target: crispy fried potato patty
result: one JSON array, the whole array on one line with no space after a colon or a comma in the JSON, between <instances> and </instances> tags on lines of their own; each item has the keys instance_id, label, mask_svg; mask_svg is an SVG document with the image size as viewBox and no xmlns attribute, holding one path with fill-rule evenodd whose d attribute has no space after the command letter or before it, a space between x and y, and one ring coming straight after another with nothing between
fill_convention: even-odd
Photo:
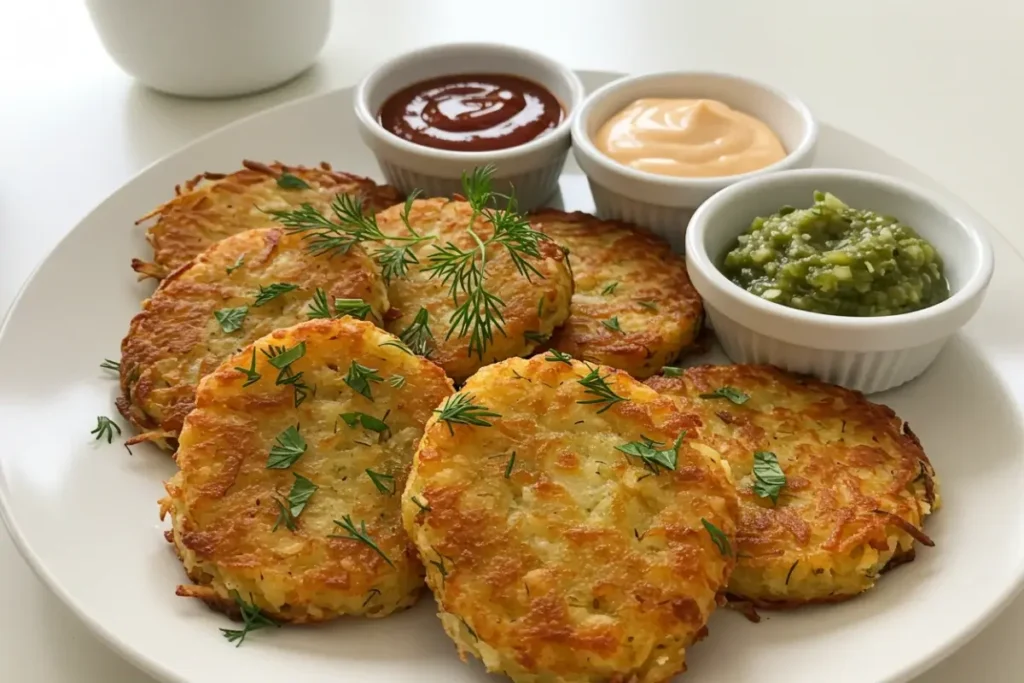
<instances>
[{"instance_id":1,"label":"crispy fried potato patty","mask_svg":"<svg viewBox=\"0 0 1024 683\"><path fill-rule=\"evenodd\" d=\"M685 668L685 648L705 634L705 624L734 564L728 545L721 551L702 519L727 537L733 534L738 501L726 468L712 447L687 435L673 446L688 420L671 402L620 371L537 355L530 359L512 359L480 369L432 418L421 441L403 499L403 521L427 568L427 581L439 603L442 624L461 652L478 656L490 672L503 672L518 682L664 681ZM617 449L647 445L674 461L671 469ZM609 403L580 383L594 371L620 400ZM478 408L467 412L465 402Z\"/></svg>"},{"instance_id":2,"label":"crispy fried potato patty","mask_svg":"<svg viewBox=\"0 0 1024 683\"><path fill-rule=\"evenodd\" d=\"M409 237L409 225L419 234L435 238L418 243L412 250L418 262L410 265L407 277L393 279L388 289L392 310L387 317L386 329L408 340L417 318L425 309L431 338L427 344L430 359L442 366L456 382L461 382L485 365L510 357L528 355L544 343L568 315L572 289L572 281L562 249L551 240L540 240L537 245L540 258L526 257L525 262L537 271L528 278L519 272L507 248L497 244L487 245L484 286L500 303L490 303L500 313L503 333L495 327L482 355L472 348L472 326L467 330L457 329L448 336L456 308L450 289L451 282L427 270L437 249L452 245L465 252L479 246L469 230L473 212L468 202L435 198L411 202L407 218L403 219L405 207L400 204L378 214L377 221L382 232L390 236ZM486 241L494 232L491 224L477 216L472 227L479 239ZM460 305L466 300L465 292L459 292Z\"/></svg>"},{"instance_id":3,"label":"crispy fried potato patty","mask_svg":"<svg viewBox=\"0 0 1024 683\"><path fill-rule=\"evenodd\" d=\"M327 213L334 197L340 193L354 195L360 199L366 212L379 211L401 200L401 195L391 186L380 186L370 179L335 171L325 162L318 168L284 165L278 162L269 165L246 160L242 170L230 174L204 173L175 188L175 197L141 218L138 223L156 219L147 231L147 239L154 249L153 263L133 259L132 267L143 276L162 278L192 259L215 242L243 230L272 227L276 220L265 211L298 208L305 202Z\"/></svg>"},{"instance_id":4,"label":"crispy fried potato patty","mask_svg":"<svg viewBox=\"0 0 1024 683\"><path fill-rule=\"evenodd\" d=\"M318 622L342 615L384 616L414 603L422 586L422 568L400 522L400 498L416 445L433 408L452 392L451 383L437 366L389 344L395 338L369 323L345 317L335 320L315 320L275 332L230 358L199 384L195 409L185 421L178 454L179 473L168 482L160 510L171 517L173 542L193 585L179 587L179 595L202 598L212 606L232 613L235 593L278 621ZM297 512L293 495L303 478L316 488ZM297 407L295 385L280 379L299 375L310 391ZM351 381L355 364L379 377ZM277 359L299 347L305 352L287 364L273 363ZM248 370L252 362L259 379L252 381Z\"/></svg>"},{"instance_id":5,"label":"crispy fried potato patty","mask_svg":"<svg viewBox=\"0 0 1024 683\"><path fill-rule=\"evenodd\" d=\"M686 347L693 343L701 326L703 315L701 300L690 282L683 259L672 252L669 244L643 229L627 223L602 220L588 214L545 210L530 216L531 223L569 250L575 288L569 318L548 344L581 359L623 369L638 378L647 378L675 360Z\"/></svg>"},{"instance_id":6,"label":"crispy fried potato patty","mask_svg":"<svg viewBox=\"0 0 1024 683\"><path fill-rule=\"evenodd\" d=\"M846 600L872 587L883 570L913 559L916 540L931 546L931 542L920 530L926 516L939 507L938 479L915 434L890 408L869 402L859 393L767 366L726 365L689 368L679 378L651 377L646 384L677 401L681 410L699 415L700 426L728 461L739 491L741 507L738 536L738 562L727 589L731 595L766 607ZM773 452L786 479L776 502L755 493L755 452ZM730 388L740 392L741 406L724 397L701 398Z\"/></svg>"},{"instance_id":7,"label":"crispy fried potato patty","mask_svg":"<svg viewBox=\"0 0 1024 683\"><path fill-rule=\"evenodd\" d=\"M288 235L280 228L244 231L219 242L163 280L132 321L122 344L121 379L122 395L117 404L123 415L145 432L134 441L150 440L172 450L184 419L193 406L195 388L200 379L241 348L279 328L288 327L309 319L318 288L324 293L329 312L335 314L334 299L364 299L378 320L388 308L387 293L376 264L359 247L332 257L310 255L300 235ZM265 300L274 289L287 290L272 299L261 301L261 288Z\"/></svg>"}]
</instances>

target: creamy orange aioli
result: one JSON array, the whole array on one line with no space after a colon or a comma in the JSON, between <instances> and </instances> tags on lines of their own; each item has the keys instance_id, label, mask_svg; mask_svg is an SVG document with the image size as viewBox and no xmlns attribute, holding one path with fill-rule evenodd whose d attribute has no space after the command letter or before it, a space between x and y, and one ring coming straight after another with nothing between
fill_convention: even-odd
<instances>
[{"instance_id":1,"label":"creamy orange aioli","mask_svg":"<svg viewBox=\"0 0 1024 683\"><path fill-rule=\"evenodd\" d=\"M602 125L594 141L598 149L615 161L637 170L662 175L689 177L711 177L735 175L763 168L785 158L786 152L774 132L760 120L731 108L719 101L702 99L664 99L646 98L636 100Z\"/></svg>"}]
</instances>

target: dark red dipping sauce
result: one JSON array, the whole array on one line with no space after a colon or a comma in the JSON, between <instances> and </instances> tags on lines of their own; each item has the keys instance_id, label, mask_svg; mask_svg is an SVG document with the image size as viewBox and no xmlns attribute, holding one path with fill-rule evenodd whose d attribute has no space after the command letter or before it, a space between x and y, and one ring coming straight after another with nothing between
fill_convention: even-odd
<instances>
[{"instance_id":1,"label":"dark red dipping sauce","mask_svg":"<svg viewBox=\"0 0 1024 683\"><path fill-rule=\"evenodd\" d=\"M537 138L556 127L563 120L564 110L557 98L543 86L518 76L495 74L463 74L439 77L419 82L393 94L384 103L379 113L379 121L386 130L408 141L428 147L458 151L490 151L515 147Z\"/></svg>"}]
</instances>

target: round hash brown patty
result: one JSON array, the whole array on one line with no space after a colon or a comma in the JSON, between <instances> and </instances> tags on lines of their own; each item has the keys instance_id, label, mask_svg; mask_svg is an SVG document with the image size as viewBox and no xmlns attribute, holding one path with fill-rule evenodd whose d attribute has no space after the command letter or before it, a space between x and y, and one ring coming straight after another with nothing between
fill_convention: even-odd
<instances>
[{"instance_id":1,"label":"round hash brown patty","mask_svg":"<svg viewBox=\"0 0 1024 683\"><path fill-rule=\"evenodd\" d=\"M421 566L400 522L400 498L416 446L433 408L453 391L441 368L392 345L395 338L369 323L345 317L335 320L315 320L275 332L233 356L200 383L195 409L185 421L178 454L179 473L168 482L160 511L172 518L171 538L193 584L179 587L179 595L200 598L230 614L236 610L236 595L277 621L316 622L342 615L384 616L414 603L423 584ZM308 396L296 407L296 386L280 379L298 375L308 388ZM253 381L249 368L260 377Z\"/></svg>"},{"instance_id":2,"label":"round hash brown patty","mask_svg":"<svg viewBox=\"0 0 1024 683\"><path fill-rule=\"evenodd\" d=\"M738 501L726 468L713 448L682 431L689 420L673 404L621 371L548 356L512 359L481 369L431 417L419 447L403 500L403 521L427 569L427 580L439 604L442 624L461 652L478 656L490 672L503 672L517 682L664 681L685 668L685 648L705 634L705 624L734 564L728 540L733 534ZM639 455L663 458L664 466Z\"/></svg>"},{"instance_id":3,"label":"round hash brown patty","mask_svg":"<svg viewBox=\"0 0 1024 683\"><path fill-rule=\"evenodd\" d=\"M727 588L731 595L763 607L788 606L848 599L872 587L883 571L914 558L915 541L933 545L920 530L926 516L939 507L938 484L934 470L910 427L885 406L871 403L859 393L767 366L727 365L688 368L680 377L653 377L646 382L658 392L675 399L683 411L700 417L698 425L730 464L740 497L737 565ZM754 457L759 451L774 454L786 479L776 502L755 492Z\"/></svg>"},{"instance_id":4,"label":"round hash brown patty","mask_svg":"<svg viewBox=\"0 0 1024 683\"><path fill-rule=\"evenodd\" d=\"M500 301L490 301L490 306L497 310L502 331L494 326L492 339L487 340L481 354L474 344L471 324L467 330L451 328L456 307L451 291L451 282L428 270L438 249L452 245L465 252L479 247L468 230L474 212L468 202L434 198L410 202L407 216L405 205L397 205L378 214L376 218L380 231L389 236L409 237L409 225L420 235L434 237L413 245L412 252L418 261L409 266L407 276L393 279L388 291L392 309L386 318L386 328L442 366L453 380L461 382L485 365L514 356L524 356L543 346L554 331L568 317L573 285L562 248L550 240L542 239L537 242L538 259L527 255L523 260L534 270L528 278L519 272L507 248L498 244L487 245L483 283L487 291ZM473 231L484 242L495 233L492 225L478 215L473 222ZM424 315L430 336L419 333ZM466 294L459 290L459 304L466 303ZM417 348L416 338L422 339L425 346Z\"/></svg>"},{"instance_id":5,"label":"round hash brown patty","mask_svg":"<svg viewBox=\"0 0 1024 683\"><path fill-rule=\"evenodd\" d=\"M185 417L193 407L195 388L201 378L245 346L277 329L308 320L314 312L314 302L322 292L326 308L333 316L335 299L363 299L378 320L389 307L386 291L377 266L361 248L354 247L345 254L314 256L309 253L300 235L289 235L280 227L241 232L211 246L208 250L163 280L132 321L122 344L121 377L122 395L117 404L123 415L144 432L133 441L151 441L171 450Z\"/></svg>"},{"instance_id":6,"label":"round hash brown patty","mask_svg":"<svg viewBox=\"0 0 1024 683\"><path fill-rule=\"evenodd\" d=\"M268 165L246 159L241 170L229 174L204 173L175 188L175 197L139 219L137 224L156 219L147 230L147 239L154 251L152 263L134 259L131 265L141 276L163 278L217 241L241 231L275 226L277 220L268 211L298 209L305 202L329 215L331 201L340 193L357 197L367 213L379 211L401 200L400 192L389 186L380 186L370 179L333 170L326 162L317 168L284 165L278 162Z\"/></svg>"},{"instance_id":7,"label":"round hash brown patty","mask_svg":"<svg viewBox=\"0 0 1024 683\"><path fill-rule=\"evenodd\" d=\"M695 340L703 321L703 310L700 298L689 280L684 260L672 251L669 244L644 229L627 223L603 220L582 212L569 213L552 210L543 210L530 216L530 222L568 250L575 288L569 318L550 340L549 345L580 359L619 368L638 378L647 378L674 361Z\"/></svg>"}]
</instances>

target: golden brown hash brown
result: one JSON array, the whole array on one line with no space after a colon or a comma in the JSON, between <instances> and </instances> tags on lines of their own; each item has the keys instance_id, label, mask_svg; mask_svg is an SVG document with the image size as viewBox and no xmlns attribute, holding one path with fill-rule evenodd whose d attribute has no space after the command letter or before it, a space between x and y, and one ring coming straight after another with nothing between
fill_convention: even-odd
<instances>
[{"instance_id":1,"label":"golden brown hash brown","mask_svg":"<svg viewBox=\"0 0 1024 683\"><path fill-rule=\"evenodd\" d=\"M509 357L527 355L545 343L552 333L568 316L573 286L562 249L551 240L539 240L538 247L540 258L526 256L525 260L539 272L528 279L519 273L506 247L494 244L487 247L484 283L488 291L500 298L503 334L495 328L493 340L488 343L482 356L470 350L471 335L457 330L449 336L450 320L456 308L450 290L450 283L425 271L435 250L450 242L463 250L477 249L478 244L468 230L474 212L467 202L436 198L413 201L408 216L408 223L421 235L432 235L435 239L421 242L412 249L419 263L410 265L407 277L394 279L388 287L392 310L386 317L386 329L405 338L421 309L427 310L430 333L429 358L443 367L456 382L461 382L483 366ZM378 226L385 235L405 237L411 234L402 217L405 207L399 204L377 215ZM480 239L485 240L493 234L492 224L477 216L472 228ZM460 304L465 300L465 294L460 294Z\"/></svg>"},{"instance_id":2,"label":"golden brown hash brown","mask_svg":"<svg viewBox=\"0 0 1024 683\"><path fill-rule=\"evenodd\" d=\"M701 327L703 316L701 300L689 280L684 260L673 252L668 244L644 229L627 223L602 220L582 212L569 213L552 210L543 210L530 216L531 223L569 250L575 286L569 318L550 340L549 345L577 358L622 369L639 378L646 378L673 361L694 341Z\"/></svg>"},{"instance_id":3,"label":"golden brown hash brown","mask_svg":"<svg viewBox=\"0 0 1024 683\"><path fill-rule=\"evenodd\" d=\"M920 530L926 516L939 507L938 480L915 434L890 408L869 402L859 393L767 366L730 365L688 368L680 377L653 377L646 382L657 391L676 400L683 411L698 416L696 425L730 463L740 498L738 562L727 589L732 596L766 607L842 601L871 588L884 570L913 559L916 540L930 546L932 542ZM776 503L754 493L753 461L757 451L775 453L786 480ZM734 389L749 397L741 406L724 397L704 398L725 387Z\"/></svg>"},{"instance_id":4,"label":"golden brown hash brown","mask_svg":"<svg viewBox=\"0 0 1024 683\"><path fill-rule=\"evenodd\" d=\"M269 165L245 159L243 169L230 174L203 173L175 188L175 197L139 219L137 224L156 219L147 230L147 239L154 250L153 263L133 259L132 267L142 276L162 278L193 258L217 241L241 231L275 226L275 219L266 211L296 209L305 202L328 214L331 201L339 192L360 198L365 212L379 211L401 200L401 195L391 186L380 186L368 178L335 171L325 162L319 167L288 166L276 161ZM307 185L308 189L279 186L279 180L285 173Z\"/></svg>"},{"instance_id":5,"label":"golden brown hash brown","mask_svg":"<svg viewBox=\"0 0 1024 683\"><path fill-rule=\"evenodd\" d=\"M438 602L443 626L461 653L479 657L490 672L503 672L518 683L624 681L651 683L667 680L685 668L685 648L705 635L705 624L734 564L731 552L721 552L702 519L730 538L738 510L735 490L719 455L703 441L685 434L675 455L672 446L689 420L672 403L619 370L537 355L530 359L511 359L482 369L428 422L403 499L403 520L427 568L427 581ZM679 459L674 469L647 463L616 448L646 439ZM461 399L497 415L475 415L491 426L444 421ZM620 400L609 405L581 384L594 370Z\"/></svg>"},{"instance_id":6,"label":"golden brown hash brown","mask_svg":"<svg viewBox=\"0 0 1024 683\"><path fill-rule=\"evenodd\" d=\"M422 587L422 567L400 523L400 499L415 448L433 408L452 392L450 381L437 366L388 344L395 338L369 323L345 317L335 320L315 320L275 332L233 356L199 384L195 410L186 418L178 454L179 473L166 483L167 497L161 501L161 516L170 515L173 529L170 537L194 585L180 586L177 594L197 598L232 615L236 593L274 619L291 622L316 622L347 614L381 617L414 603ZM317 487L288 525L280 506L294 510L289 496L300 475ZM282 469L269 469L271 450L285 442L299 458ZM285 369L273 366L267 354L304 345L304 354ZM282 373L300 373L311 393L296 408L294 385L279 382ZM353 363L372 369L383 381L367 380L367 387L344 381ZM301 449L281 435L294 428L305 444ZM337 522L346 523L375 545L358 541ZM246 372L254 357L259 380L249 385ZM384 431L369 418L385 422Z\"/></svg>"},{"instance_id":7,"label":"golden brown hash brown","mask_svg":"<svg viewBox=\"0 0 1024 683\"><path fill-rule=\"evenodd\" d=\"M212 245L208 250L164 279L133 320L122 344L121 377L122 394L117 403L122 414L144 432L132 442L151 440L165 448L173 449L184 418L193 407L195 388L201 378L245 346L277 329L308 320L316 290L322 290L332 315L334 299L364 299L379 320L388 307L386 291L377 266L359 246L332 258L310 255L300 235L288 235L283 229L271 228L240 232ZM282 285L295 287L259 305L260 290ZM235 311L237 328L228 320L225 328L217 318L245 306L244 311Z\"/></svg>"}]
</instances>

